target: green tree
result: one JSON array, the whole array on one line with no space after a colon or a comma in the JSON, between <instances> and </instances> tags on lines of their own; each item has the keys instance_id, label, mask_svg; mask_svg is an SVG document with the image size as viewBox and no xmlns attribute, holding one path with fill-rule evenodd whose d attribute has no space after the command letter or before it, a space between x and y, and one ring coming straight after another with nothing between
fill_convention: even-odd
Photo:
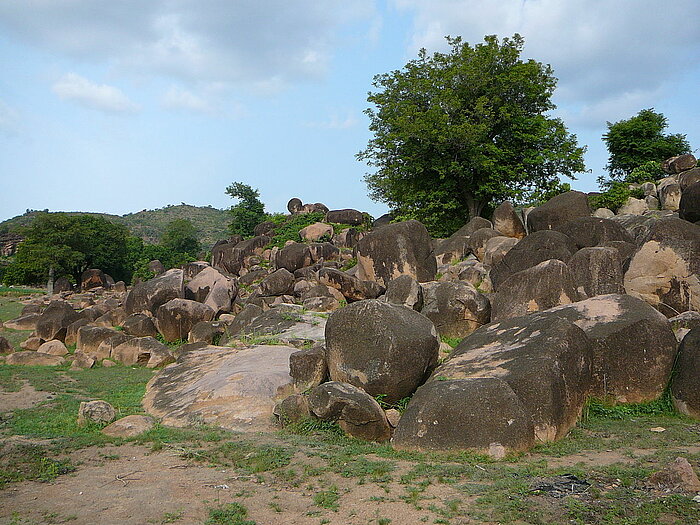
<instances>
[{"instance_id":1,"label":"green tree","mask_svg":"<svg viewBox=\"0 0 700 525\"><path fill-rule=\"evenodd\" d=\"M684 134L665 134L664 131L668 125L666 117L650 108L642 110L634 117L614 123L607 122L608 131L603 137L609 153L609 159L606 168L613 179L624 180L636 169L641 167L645 173L649 171L648 163L652 161L660 164L664 160L670 157L690 152L690 146ZM660 176L662 170L658 169L655 175Z\"/></svg>"},{"instance_id":2,"label":"green tree","mask_svg":"<svg viewBox=\"0 0 700 525\"><path fill-rule=\"evenodd\" d=\"M229 229L232 234L239 234L245 237L250 237L254 235L254 227L266 220L266 214L264 209L264 205L259 198L259 191L246 184L235 182L226 188L226 193L233 198L238 199L238 203L231 207L230 212L232 216L232 220Z\"/></svg>"},{"instance_id":3,"label":"green tree","mask_svg":"<svg viewBox=\"0 0 700 525\"><path fill-rule=\"evenodd\" d=\"M186 219L175 219L168 223L161 238L161 244L176 253L185 254L195 257L202 248L196 236L196 229L190 220Z\"/></svg>"},{"instance_id":4,"label":"green tree","mask_svg":"<svg viewBox=\"0 0 700 525\"><path fill-rule=\"evenodd\" d=\"M130 273L127 244L128 230L125 226L113 223L102 217L87 215L71 215L64 213L40 213L24 233L26 239L18 247L14 262L7 269L3 278L7 283L24 284L33 284L46 282L50 268L54 268L55 276L70 275L79 283L82 272L90 268L98 268L118 279L129 279Z\"/></svg>"},{"instance_id":5,"label":"green tree","mask_svg":"<svg viewBox=\"0 0 700 525\"><path fill-rule=\"evenodd\" d=\"M574 173L584 171L583 148L577 145L576 137L568 132L561 120L547 116L547 112L555 108L551 100L556 82L551 67L533 60L520 60L524 39L518 34L500 41L496 36L486 36L484 42L472 46L458 38L446 37L452 51L429 56L424 49L402 69L375 76L373 84L377 91L369 93L367 100L375 106L366 110L374 136L356 157L377 170L365 177L372 199L387 203L400 219L414 218L422 221L433 234L446 235L456 230L469 219L478 215L489 205L505 199L520 199L529 192L549 189L560 174L572 178Z\"/></svg>"}]
</instances>

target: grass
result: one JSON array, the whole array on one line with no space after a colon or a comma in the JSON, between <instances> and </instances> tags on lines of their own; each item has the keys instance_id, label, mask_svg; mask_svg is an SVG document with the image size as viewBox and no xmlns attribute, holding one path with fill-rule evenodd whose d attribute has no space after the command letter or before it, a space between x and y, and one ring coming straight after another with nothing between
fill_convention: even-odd
<instances>
[{"instance_id":1,"label":"grass","mask_svg":"<svg viewBox=\"0 0 700 525\"><path fill-rule=\"evenodd\" d=\"M254 521L246 519L248 512L245 506L238 503L228 503L209 510L209 516L204 525L255 525Z\"/></svg>"},{"instance_id":2,"label":"grass","mask_svg":"<svg viewBox=\"0 0 700 525\"><path fill-rule=\"evenodd\" d=\"M313 497L313 502L316 506L330 510L337 511L339 507L338 501L340 497L337 486L333 485L328 490L317 492Z\"/></svg>"}]
</instances>

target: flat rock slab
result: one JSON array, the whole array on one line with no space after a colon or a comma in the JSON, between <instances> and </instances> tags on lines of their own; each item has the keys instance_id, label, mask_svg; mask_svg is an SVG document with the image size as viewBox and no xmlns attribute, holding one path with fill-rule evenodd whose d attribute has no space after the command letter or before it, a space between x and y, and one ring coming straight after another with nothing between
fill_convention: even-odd
<instances>
[{"instance_id":1,"label":"flat rock slab","mask_svg":"<svg viewBox=\"0 0 700 525\"><path fill-rule=\"evenodd\" d=\"M202 349L188 352L176 363L168 366L148 382L143 404L145 410L151 415L161 420L164 425L180 427L204 423L236 431L270 431L275 429L272 412L276 402L294 393L293 380L289 373L289 356L299 349L278 345L262 345L236 351L230 348L209 346Z\"/></svg>"}]
</instances>

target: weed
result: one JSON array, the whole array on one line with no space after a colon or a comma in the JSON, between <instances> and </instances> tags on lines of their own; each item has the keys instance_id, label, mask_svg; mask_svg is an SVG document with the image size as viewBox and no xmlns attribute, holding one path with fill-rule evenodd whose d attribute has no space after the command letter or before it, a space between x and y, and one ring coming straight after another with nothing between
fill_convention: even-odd
<instances>
[{"instance_id":1,"label":"weed","mask_svg":"<svg viewBox=\"0 0 700 525\"><path fill-rule=\"evenodd\" d=\"M184 511L181 510L176 512L170 513L164 513L163 517L160 522L162 524L173 523L182 519L184 515Z\"/></svg>"},{"instance_id":2,"label":"weed","mask_svg":"<svg viewBox=\"0 0 700 525\"><path fill-rule=\"evenodd\" d=\"M404 412L408 405L412 397L405 397L401 399L395 403L388 403L384 401L386 394L380 394L374 397L374 398L378 403L384 410L395 409L402 413Z\"/></svg>"},{"instance_id":3,"label":"weed","mask_svg":"<svg viewBox=\"0 0 700 525\"><path fill-rule=\"evenodd\" d=\"M442 342L447 344L454 349L462 340L461 338L450 337L446 336L441 336L440 339Z\"/></svg>"},{"instance_id":4,"label":"weed","mask_svg":"<svg viewBox=\"0 0 700 525\"><path fill-rule=\"evenodd\" d=\"M255 525L255 521L244 519L247 517L248 511L243 505L234 502L234 503L225 504L209 510L209 516L204 525Z\"/></svg>"},{"instance_id":5,"label":"weed","mask_svg":"<svg viewBox=\"0 0 700 525\"><path fill-rule=\"evenodd\" d=\"M250 444L239 442L228 442L215 448L199 453L199 457L207 460L215 464L230 466L247 473L259 473L286 467L290 462L294 452L285 448L266 445L258 447Z\"/></svg>"},{"instance_id":6,"label":"weed","mask_svg":"<svg viewBox=\"0 0 700 525\"><path fill-rule=\"evenodd\" d=\"M346 271L352 268L357 265L357 258L353 257L349 259L341 266L340 270L342 271Z\"/></svg>"},{"instance_id":7,"label":"weed","mask_svg":"<svg viewBox=\"0 0 700 525\"><path fill-rule=\"evenodd\" d=\"M313 501L316 506L334 511L338 511L338 501L340 497L337 486L333 484L329 489L325 491L321 491L317 493L313 496Z\"/></svg>"}]
</instances>

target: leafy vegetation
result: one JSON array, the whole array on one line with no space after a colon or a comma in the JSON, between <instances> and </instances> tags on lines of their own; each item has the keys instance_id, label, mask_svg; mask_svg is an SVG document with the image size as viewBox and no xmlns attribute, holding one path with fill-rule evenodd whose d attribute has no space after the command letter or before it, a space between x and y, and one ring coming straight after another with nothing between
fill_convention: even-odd
<instances>
[{"instance_id":1,"label":"leafy vegetation","mask_svg":"<svg viewBox=\"0 0 700 525\"><path fill-rule=\"evenodd\" d=\"M244 237L250 237L254 235L254 228L259 224L265 220L267 216L264 209L264 205L259 198L259 191L246 184L235 182L226 188L226 194L240 201L230 208L230 214L232 221L229 226L229 230L231 234L238 234Z\"/></svg>"},{"instance_id":2,"label":"leafy vegetation","mask_svg":"<svg viewBox=\"0 0 700 525\"><path fill-rule=\"evenodd\" d=\"M494 36L486 36L484 42L472 46L458 38L447 38L452 51L429 56L424 49L402 69L375 76L373 86L378 89L367 97L374 107L366 110L374 137L356 157L377 170L365 177L372 199L388 203L398 219L417 219L424 223L432 234L439 237L448 235L498 201L526 199L529 192L551 188L561 175L573 178L573 174L584 170L583 154L585 149L577 145L576 137L567 131L562 121L546 114L555 107L552 98L556 82L551 67L531 59L526 61L520 58L524 42L518 34L500 41Z\"/></svg>"},{"instance_id":3,"label":"leafy vegetation","mask_svg":"<svg viewBox=\"0 0 700 525\"><path fill-rule=\"evenodd\" d=\"M256 522L245 519L248 513L247 509L243 505L233 502L210 509L208 518L204 525L255 525Z\"/></svg>"},{"instance_id":4,"label":"leafy vegetation","mask_svg":"<svg viewBox=\"0 0 700 525\"><path fill-rule=\"evenodd\" d=\"M320 212L293 215L287 216L279 214L271 216L267 218L276 224L273 236L269 246L283 248L286 242L290 241L301 242L299 231L304 228L310 225L324 220L325 215Z\"/></svg>"}]
</instances>

